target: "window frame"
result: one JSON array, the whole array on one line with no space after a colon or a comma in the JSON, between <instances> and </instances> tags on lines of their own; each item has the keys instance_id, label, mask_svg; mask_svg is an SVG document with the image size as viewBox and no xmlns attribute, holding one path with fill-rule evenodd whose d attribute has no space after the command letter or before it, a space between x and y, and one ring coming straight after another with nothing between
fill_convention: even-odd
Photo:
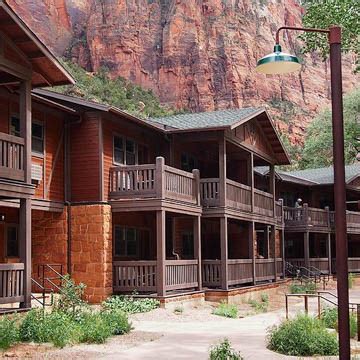
<instances>
[{"instance_id":1,"label":"window frame","mask_svg":"<svg viewBox=\"0 0 360 360\"><path fill-rule=\"evenodd\" d=\"M6 223L4 227L4 251L5 258L10 259L16 259L20 257L20 252L19 233L19 224L13 223ZM18 251L18 255L13 255L9 256L8 253L8 229L12 227L16 229L16 238Z\"/></svg>"},{"instance_id":2,"label":"window frame","mask_svg":"<svg viewBox=\"0 0 360 360\"><path fill-rule=\"evenodd\" d=\"M115 224L113 228L113 237L114 241L113 246L113 253L114 257L121 258L129 258L134 257L138 258L140 253L139 238L139 236L140 228L136 227L126 226L119 224ZM126 235L128 230L134 230L135 232L135 236L136 250L135 254L129 254L128 251L128 244L127 237ZM118 228L122 229L124 238L120 241L124 241L124 253L122 254L116 253L116 232L117 228Z\"/></svg>"},{"instance_id":3,"label":"window frame","mask_svg":"<svg viewBox=\"0 0 360 360\"><path fill-rule=\"evenodd\" d=\"M133 139L134 138L127 137L120 134L114 132L112 135L112 144L113 160L113 164L114 164L118 166L127 166L127 155L126 142L129 141L133 142L134 146L135 164L132 165L138 165L138 142ZM123 139L122 140L122 148L124 159L124 163L123 163L116 161L115 156L115 137Z\"/></svg>"}]
</instances>

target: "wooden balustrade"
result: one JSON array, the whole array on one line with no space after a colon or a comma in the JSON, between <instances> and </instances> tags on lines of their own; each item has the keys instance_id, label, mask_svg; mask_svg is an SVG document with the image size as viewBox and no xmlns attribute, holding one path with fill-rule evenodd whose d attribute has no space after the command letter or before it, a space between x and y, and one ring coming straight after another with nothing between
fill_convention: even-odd
<instances>
[{"instance_id":1,"label":"wooden balustrade","mask_svg":"<svg viewBox=\"0 0 360 360\"><path fill-rule=\"evenodd\" d=\"M114 287L114 291L156 291L156 261L113 261Z\"/></svg>"},{"instance_id":2,"label":"wooden balustrade","mask_svg":"<svg viewBox=\"0 0 360 360\"><path fill-rule=\"evenodd\" d=\"M284 218L285 226L290 227L305 227L307 226L314 227L331 228L331 212L326 209L311 208L304 204L304 206L298 208L288 207L284 207Z\"/></svg>"},{"instance_id":3,"label":"wooden balustrade","mask_svg":"<svg viewBox=\"0 0 360 360\"><path fill-rule=\"evenodd\" d=\"M360 272L360 258L355 258L351 257L353 258L348 258L348 268L349 272Z\"/></svg>"},{"instance_id":4,"label":"wooden balustrade","mask_svg":"<svg viewBox=\"0 0 360 360\"><path fill-rule=\"evenodd\" d=\"M273 195L265 192L258 189L254 189L254 212L258 214L267 216L272 217L274 216L273 203Z\"/></svg>"},{"instance_id":5,"label":"wooden balustrade","mask_svg":"<svg viewBox=\"0 0 360 360\"><path fill-rule=\"evenodd\" d=\"M280 201L276 201L275 207L276 215L277 224L282 225L284 220L283 213L283 204L281 199Z\"/></svg>"},{"instance_id":6,"label":"wooden balustrade","mask_svg":"<svg viewBox=\"0 0 360 360\"><path fill-rule=\"evenodd\" d=\"M228 283L231 287L231 285L236 285L244 283L252 282L253 280L253 272L252 259L229 259L228 262Z\"/></svg>"},{"instance_id":7,"label":"wooden balustrade","mask_svg":"<svg viewBox=\"0 0 360 360\"><path fill-rule=\"evenodd\" d=\"M24 301L24 294L23 290L24 278L24 263L15 263L13 264L0 264L0 304L4 304Z\"/></svg>"},{"instance_id":8,"label":"wooden balustrade","mask_svg":"<svg viewBox=\"0 0 360 360\"><path fill-rule=\"evenodd\" d=\"M220 286L221 282L221 261L219 260L203 260L202 263L202 277L203 285L205 286L212 287L216 287Z\"/></svg>"},{"instance_id":9,"label":"wooden balustrade","mask_svg":"<svg viewBox=\"0 0 360 360\"><path fill-rule=\"evenodd\" d=\"M283 259L281 258L277 258L276 261L276 268L277 276L279 277L284 275L283 272Z\"/></svg>"},{"instance_id":10,"label":"wooden balustrade","mask_svg":"<svg viewBox=\"0 0 360 360\"><path fill-rule=\"evenodd\" d=\"M202 205L206 207L217 206L219 205L219 179L217 178L208 178L204 179L200 179L200 183L201 201Z\"/></svg>"},{"instance_id":11,"label":"wooden balustrade","mask_svg":"<svg viewBox=\"0 0 360 360\"><path fill-rule=\"evenodd\" d=\"M308 224L312 226L324 227L328 227L330 226L329 215L329 211L323 209L313 208L308 208L308 212L307 210L308 216Z\"/></svg>"},{"instance_id":12,"label":"wooden balustrade","mask_svg":"<svg viewBox=\"0 0 360 360\"><path fill-rule=\"evenodd\" d=\"M305 265L305 259L303 258L286 258L286 262L287 262L294 266L299 267L304 267Z\"/></svg>"},{"instance_id":13,"label":"wooden balustrade","mask_svg":"<svg viewBox=\"0 0 360 360\"><path fill-rule=\"evenodd\" d=\"M165 272L166 290L175 290L189 288L193 288L198 286L198 260L166 260L165 263Z\"/></svg>"},{"instance_id":14,"label":"wooden balustrade","mask_svg":"<svg viewBox=\"0 0 360 360\"><path fill-rule=\"evenodd\" d=\"M347 212L347 227L350 229L359 229L360 227L360 212L348 211Z\"/></svg>"},{"instance_id":15,"label":"wooden balustrade","mask_svg":"<svg viewBox=\"0 0 360 360\"><path fill-rule=\"evenodd\" d=\"M270 280L275 278L274 270L274 259L268 258L270 259L256 259L255 262L255 266L256 280L259 281Z\"/></svg>"},{"instance_id":16,"label":"wooden balustrade","mask_svg":"<svg viewBox=\"0 0 360 360\"><path fill-rule=\"evenodd\" d=\"M226 181L226 188L227 206L240 210L251 212L251 187L228 179Z\"/></svg>"},{"instance_id":17,"label":"wooden balustrade","mask_svg":"<svg viewBox=\"0 0 360 360\"><path fill-rule=\"evenodd\" d=\"M329 262L328 258L310 258L309 260L309 264L314 267L324 272L328 272L329 270Z\"/></svg>"},{"instance_id":18,"label":"wooden balustrade","mask_svg":"<svg viewBox=\"0 0 360 360\"><path fill-rule=\"evenodd\" d=\"M0 133L0 177L15 180L24 181L25 177L24 166L24 139L22 138L3 133Z\"/></svg>"}]
</instances>

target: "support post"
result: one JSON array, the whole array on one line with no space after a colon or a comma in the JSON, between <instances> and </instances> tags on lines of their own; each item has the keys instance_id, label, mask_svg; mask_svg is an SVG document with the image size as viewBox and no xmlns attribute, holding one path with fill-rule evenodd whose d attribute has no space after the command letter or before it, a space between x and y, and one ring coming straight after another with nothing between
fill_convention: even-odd
<instances>
[{"instance_id":1,"label":"support post","mask_svg":"<svg viewBox=\"0 0 360 360\"><path fill-rule=\"evenodd\" d=\"M270 227L267 225L265 225L265 234L264 232L265 238L265 242L266 246L265 247L265 251L264 258L270 258L271 250L270 252L271 247L270 232Z\"/></svg>"},{"instance_id":2,"label":"support post","mask_svg":"<svg viewBox=\"0 0 360 360\"><path fill-rule=\"evenodd\" d=\"M165 161L163 157L157 157L156 160L155 182L156 193L156 197L161 199L165 198L165 183L164 179L165 175Z\"/></svg>"},{"instance_id":3,"label":"support post","mask_svg":"<svg viewBox=\"0 0 360 360\"><path fill-rule=\"evenodd\" d=\"M196 204L200 206L201 205L200 188L200 171L197 169L193 169L192 172L194 176L194 194L196 202Z\"/></svg>"},{"instance_id":4,"label":"support post","mask_svg":"<svg viewBox=\"0 0 360 360\"><path fill-rule=\"evenodd\" d=\"M201 253L201 216L196 216L194 219L194 227L193 231L194 235L194 255L195 259L197 259L198 263L197 267L198 277L198 290L202 290L202 274Z\"/></svg>"},{"instance_id":5,"label":"support post","mask_svg":"<svg viewBox=\"0 0 360 360\"><path fill-rule=\"evenodd\" d=\"M166 232L165 225L166 227L165 216L166 214L164 210L157 210L156 213L156 219L157 241L157 269L156 273L157 281L157 292L158 296L165 296L166 294L165 262L166 256Z\"/></svg>"},{"instance_id":6,"label":"support post","mask_svg":"<svg viewBox=\"0 0 360 360\"><path fill-rule=\"evenodd\" d=\"M254 213L254 156L252 152L250 154L250 162L248 171L249 173L249 181L251 189L251 212Z\"/></svg>"},{"instance_id":7,"label":"support post","mask_svg":"<svg viewBox=\"0 0 360 360\"><path fill-rule=\"evenodd\" d=\"M31 308L31 247L31 199L20 199L19 222L20 226L19 233L20 255L21 262L24 263L23 286L24 297L24 301L20 305L21 308Z\"/></svg>"},{"instance_id":8,"label":"support post","mask_svg":"<svg viewBox=\"0 0 360 360\"><path fill-rule=\"evenodd\" d=\"M270 183L270 193L273 197L273 217L276 218L276 203L275 184L275 168L273 164L271 164L270 167L269 177Z\"/></svg>"},{"instance_id":9,"label":"support post","mask_svg":"<svg viewBox=\"0 0 360 360\"><path fill-rule=\"evenodd\" d=\"M219 195L220 207L221 207L225 208L226 204L226 180L227 176L226 165L226 141L224 137L224 133L221 133L219 141Z\"/></svg>"},{"instance_id":10,"label":"support post","mask_svg":"<svg viewBox=\"0 0 360 360\"><path fill-rule=\"evenodd\" d=\"M254 222L250 221L252 222L249 222L248 236L249 256L252 260L252 270L253 284L256 285L256 263L254 238Z\"/></svg>"},{"instance_id":11,"label":"support post","mask_svg":"<svg viewBox=\"0 0 360 360\"><path fill-rule=\"evenodd\" d=\"M309 233L310 232L306 231L304 233L304 255L305 267L309 267L310 263L309 248Z\"/></svg>"},{"instance_id":12,"label":"support post","mask_svg":"<svg viewBox=\"0 0 360 360\"><path fill-rule=\"evenodd\" d=\"M331 246L331 235L330 231L327 235L326 246L326 251L328 259L328 267L329 275L333 274L332 273L332 263Z\"/></svg>"},{"instance_id":13,"label":"support post","mask_svg":"<svg viewBox=\"0 0 360 360\"><path fill-rule=\"evenodd\" d=\"M271 251L273 255L274 259L274 282L278 281L277 280L277 265L276 248L276 230L274 225L272 225L271 228L271 234L270 232L271 238Z\"/></svg>"},{"instance_id":14,"label":"support post","mask_svg":"<svg viewBox=\"0 0 360 360\"><path fill-rule=\"evenodd\" d=\"M228 220L226 216L220 218L220 234L221 256L221 288L224 290L228 290L228 226L227 222Z\"/></svg>"},{"instance_id":15,"label":"support post","mask_svg":"<svg viewBox=\"0 0 360 360\"><path fill-rule=\"evenodd\" d=\"M281 247L282 263L282 267L283 277L285 280L286 276L286 267L285 250L285 242L284 229L282 229L281 232Z\"/></svg>"}]
</instances>

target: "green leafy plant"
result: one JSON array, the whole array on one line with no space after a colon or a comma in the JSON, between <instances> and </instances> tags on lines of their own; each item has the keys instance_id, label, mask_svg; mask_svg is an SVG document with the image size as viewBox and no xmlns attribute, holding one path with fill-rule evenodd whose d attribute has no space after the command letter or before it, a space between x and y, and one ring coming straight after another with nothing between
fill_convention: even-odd
<instances>
[{"instance_id":1,"label":"green leafy plant","mask_svg":"<svg viewBox=\"0 0 360 360\"><path fill-rule=\"evenodd\" d=\"M17 324L17 317L4 316L0 318L0 349L6 350L7 349L11 346L15 344L19 341L19 332Z\"/></svg>"},{"instance_id":2,"label":"green leafy plant","mask_svg":"<svg viewBox=\"0 0 360 360\"><path fill-rule=\"evenodd\" d=\"M131 331L132 327L132 326L128 319L127 315L123 311L115 309L111 310L109 310L101 312L101 316L105 322L110 328L112 336L113 335L122 335L127 333Z\"/></svg>"},{"instance_id":3,"label":"green leafy plant","mask_svg":"<svg viewBox=\"0 0 360 360\"><path fill-rule=\"evenodd\" d=\"M293 282L289 287L289 290L291 294L301 294L310 293L312 294L316 292L316 286L315 282L310 281L299 284L301 283L297 283Z\"/></svg>"},{"instance_id":4,"label":"green leafy plant","mask_svg":"<svg viewBox=\"0 0 360 360\"><path fill-rule=\"evenodd\" d=\"M250 300L249 303L250 305L257 313L266 312L268 311L269 303L269 296L266 294L261 294L261 296L260 301L254 300Z\"/></svg>"},{"instance_id":5,"label":"green leafy plant","mask_svg":"<svg viewBox=\"0 0 360 360\"><path fill-rule=\"evenodd\" d=\"M355 276L353 273L349 273L348 276L348 285L350 290L352 288L354 284L354 280Z\"/></svg>"},{"instance_id":6,"label":"green leafy plant","mask_svg":"<svg viewBox=\"0 0 360 360\"><path fill-rule=\"evenodd\" d=\"M238 316L238 309L236 305L232 304L228 304L224 302L221 302L215 310L214 308L213 314L220 316L231 318L237 318Z\"/></svg>"},{"instance_id":7,"label":"green leafy plant","mask_svg":"<svg viewBox=\"0 0 360 360\"><path fill-rule=\"evenodd\" d=\"M283 321L280 325L272 327L268 333L268 347L269 349L285 355L298 356L311 356L315 355L322 356L333 356L338 355L338 342L336 334L329 332L321 320L305 315L298 315L296 318Z\"/></svg>"},{"instance_id":8,"label":"green leafy plant","mask_svg":"<svg viewBox=\"0 0 360 360\"><path fill-rule=\"evenodd\" d=\"M240 353L234 350L231 346L231 344L228 339L225 339L218 344L217 344L211 347L210 350L209 359L212 360L242 360L243 358Z\"/></svg>"},{"instance_id":9,"label":"green leafy plant","mask_svg":"<svg viewBox=\"0 0 360 360\"><path fill-rule=\"evenodd\" d=\"M129 314L148 312L159 307L160 303L157 299L145 298L137 299L132 296L128 296L112 296L107 299L101 304L104 309L114 309L121 310L126 313L131 313Z\"/></svg>"},{"instance_id":10,"label":"green leafy plant","mask_svg":"<svg viewBox=\"0 0 360 360\"><path fill-rule=\"evenodd\" d=\"M178 315L181 315L184 311L184 310L183 306L176 306L174 309L174 313Z\"/></svg>"},{"instance_id":11,"label":"green leafy plant","mask_svg":"<svg viewBox=\"0 0 360 360\"><path fill-rule=\"evenodd\" d=\"M324 309L323 310L321 314L321 319L326 327L329 328L333 329L338 330L338 311L336 307L328 307ZM350 315L350 334L351 338L355 338L357 331L357 317L354 313L350 312L349 317Z\"/></svg>"}]
</instances>

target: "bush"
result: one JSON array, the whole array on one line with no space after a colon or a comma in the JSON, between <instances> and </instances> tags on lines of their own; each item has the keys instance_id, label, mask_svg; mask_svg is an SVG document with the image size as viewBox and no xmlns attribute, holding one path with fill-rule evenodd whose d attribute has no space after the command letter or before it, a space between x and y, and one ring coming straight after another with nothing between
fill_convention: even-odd
<instances>
[{"instance_id":1,"label":"bush","mask_svg":"<svg viewBox=\"0 0 360 360\"><path fill-rule=\"evenodd\" d=\"M267 294L261 294L261 300L259 301L254 300L250 300L249 303L253 309L257 312L267 312L268 310L269 302L269 298Z\"/></svg>"},{"instance_id":2,"label":"bush","mask_svg":"<svg viewBox=\"0 0 360 360\"><path fill-rule=\"evenodd\" d=\"M315 355L324 356L333 356L338 355L338 342L336 334L328 332L322 321L306 315L298 315L295 319L283 321L281 324L270 329L268 336L268 348L282 354L294 356L311 356Z\"/></svg>"},{"instance_id":3,"label":"bush","mask_svg":"<svg viewBox=\"0 0 360 360\"><path fill-rule=\"evenodd\" d=\"M184 308L181 306L176 306L174 309L174 313L177 315L181 315L184 311Z\"/></svg>"},{"instance_id":4,"label":"bush","mask_svg":"<svg viewBox=\"0 0 360 360\"><path fill-rule=\"evenodd\" d=\"M101 315L106 324L110 327L111 333L113 335L120 335L128 333L132 328L131 324L128 320L128 319L127 315L123 312L119 310L111 310L109 311L105 311L101 313Z\"/></svg>"},{"instance_id":5,"label":"bush","mask_svg":"<svg viewBox=\"0 0 360 360\"><path fill-rule=\"evenodd\" d=\"M213 312L213 314L225 317L232 318L237 318L238 316L238 310L237 306L233 304L229 304L222 302L218 305L218 306Z\"/></svg>"},{"instance_id":6,"label":"bush","mask_svg":"<svg viewBox=\"0 0 360 360\"><path fill-rule=\"evenodd\" d=\"M316 292L316 284L313 282L306 282L302 284L296 283L292 283L289 288L290 293L293 294L297 294L312 293L312 294Z\"/></svg>"},{"instance_id":7,"label":"bush","mask_svg":"<svg viewBox=\"0 0 360 360\"><path fill-rule=\"evenodd\" d=\"M329 328L338 330L338 312L337 308L334 307L332 308L329 307L324 309L321 315L321 319L326 327ZM350 313L350 334L351 338L355 338L357 331L357 317L354 313Z\"/></svg>"},{"instance_id":8,"label":"bush","mask_svg":"<svg viewBox=\"0 0 360 360\"><path fill-rule=\"evenodd\" d=\"M213 346L210 350L209 360L241 360L244 358L242 358L240 353L235 351L231 346L231 344L228 339L224 339L223 341L218 344Z\"/></svg>"},{"instance_id":9,"label":"bush","mask_svg":"<svg viewBox=\"0 0 360 360\"><path fill-rule=\"evenodd\" d=\"M353 287L355 275L353 273L349 273L348 276L348 284L350 290Z\"/></svg>"},{"instance_id":10,"label":"bush","mask_svg":"<svg viewBox=\"0 0 360 360\"><path fill-rule=\"evenodd\" d=\"M105 300L102 304L103 308L108 310L111 309L117 309L129 314L138 313L148 312L159 307L160 303L158 300L149 298L136 299L131 296L112 296Z\"/></svg>"},{"instance_id":11,"label":"bush","mask_svg":"<svg viewBox=\"0 0 360 360\"><path fill-rule=\"evenodd\" d=\"M12 317L4 316L0 319L0 349L6 350L7 349L11 346L15 344L19 341L19 331L16 322L16 317Z\"/></svg>"}]
</instances>

